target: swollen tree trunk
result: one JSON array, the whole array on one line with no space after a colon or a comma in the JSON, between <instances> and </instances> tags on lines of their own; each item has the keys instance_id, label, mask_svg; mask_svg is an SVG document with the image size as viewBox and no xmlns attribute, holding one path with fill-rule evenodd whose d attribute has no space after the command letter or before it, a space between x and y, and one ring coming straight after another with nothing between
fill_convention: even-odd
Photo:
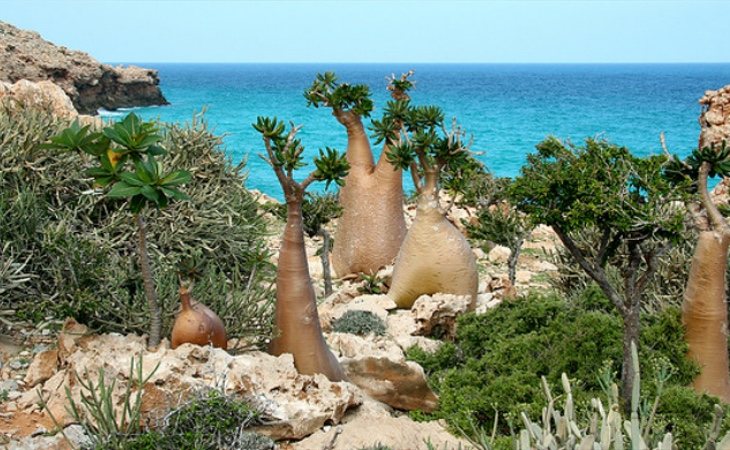
<instances>
[{"instance_id":1,"label":"swollen tree trunk","mask_svg":"<svg viewBox=\"0 0 730 450\"><path fill-rule=\"evenodd\" d=\"M348 136L347 159L350 165L350 170L340 191L339 198L343 211L338 223L333 250L333 265L335 273L340 277L352 273L361 273L373 274L383 266L390 264L396 256L406 233L403 204L402 171L396 169L388 162L384 151L376 167L369 142L360 117L350 112L334 112L337 119L346 127Z\"/></svg>"},{"instance_id":2,"label":"swollen tree trunk","mask_svg":"<svg viewBox=\"0 0 730 450\"><path fill-rule=\"evenodd\" d=\"M446 218L438 206L434 196L422 195L418 203L416 217L406 236L395 263L392 282L388 295L400 308L410 308L418 297L425 294L444 293L471 296L471 308L475 307L478 287L478 275L476 261L470 246L462 234Z\"/></svg>"},{"instance_id":3,"label":"swollen tree trunk","mask_svg":"<svg viewBox=\"0 0 730 450\"><path fill-rule=\"evenodd\" d=\"M142 214L139 213L135 216L138 228L138 251L139 263L142 276L145 294L147 300L150 313L150 329L148 341L148 348L153 349L157 348L161 339L161 311L159 305L146 243L146 225Z\"/></svg>"},{"instance_id":4,"label":"swollen tree trunk","mask_svg":"<svg viewBox=\"0 0 730 450\"><path fill-rule=\"evenodd\" d=\"M725 402L730 402L730 374L728 368L728 355L727 336L728 330L726 296L726 273L730 236L722 232L710 231L702 231L699 236L698 243L692 261L682 309L682 320L686 330L686 338L689 348L688 356L700 365L702 373L694 380L693 387L699 392L716 396Z\"/></svg>"},{"instance_id":5,"label":"swollen tree trunk","mask_svg":"<svg viewBox=\"0 0 730 450\"><path fill-rule=\"evenodd\" d=\"M321 253L321 259L323 272L325 297L329 297L333 293L330 265L330 244L331 240L329 232L321 227L318 233L322 237L323 241Z\"/></svg>"},{"instance_id":6,"label":"swollen tree trunk","mask_svg":"<svg viewBox=\"0 0 730 450\"><path fill-rule=\"evenodd\" d=\"M304 241L302 217L302 195L292 196L287 195L287 219L278 261L275 323L278 333L270 345L270 352L275 355L292 353L297 370L303 374L322 373L332 381L339 381L347 378L337 360L328 348L322 335L314 291L311 282Z\"/></svg>"}]
</instances>

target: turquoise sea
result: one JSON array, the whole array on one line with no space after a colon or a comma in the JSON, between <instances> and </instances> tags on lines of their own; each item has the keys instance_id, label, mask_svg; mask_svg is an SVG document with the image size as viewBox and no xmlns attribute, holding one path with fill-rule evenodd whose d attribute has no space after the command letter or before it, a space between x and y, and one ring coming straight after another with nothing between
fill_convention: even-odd
<instances>
[{"instance_id":1,"label":"turquoise sea","mask_svg":"<svg viewBox=\"0 0 730 450\"><path fill-rule=\"evenodd\" d=\"M260 137L251 126L258 115L272 115L304 126L300 134L309 156L315 155L320 147L329 146L344 150L346 146L345 131L326 109L307 108L303 93L319 71L336 71L341 81L369 84L376 104L375 117L379 117L387 99L386 76L415 69L416 87L411 97L416 104L440 104L448 117L455 117L474 138L474 149L484 153L480 157L495 175L512 176L518 174L527 154L548 134L579 142L590 136L602 136L641 155L660 153L659 133L664 131L671 151L685 156L697 143L699 107L697 101L707 89L716 89L730 83L730 64L595 64L304 64L165 64L143 63L143 67L159 69L162 91L172 105L135 109L142 117L174 122L190 121L194 113L206 108L205 117L215 132L225 134L226 151L237 161L247 157L249 175L247 186L280 198L280 189L272 172L257 155L263 151ZM123 115L125 111L103 112L105 116Z\"/></svg>"}]
</instances>

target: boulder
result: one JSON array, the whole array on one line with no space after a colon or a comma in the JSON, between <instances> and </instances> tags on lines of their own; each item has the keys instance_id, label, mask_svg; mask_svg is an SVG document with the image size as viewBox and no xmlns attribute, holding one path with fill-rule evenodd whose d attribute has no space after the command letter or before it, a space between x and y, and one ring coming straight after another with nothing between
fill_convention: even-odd
<instances>
[{"instance_id":1,"label":"boulder","mask_svg":"<svg viewBox=\"0 0 730 450\"><path fill-rule=\"evenodd\" d=\"M504 246L497 245L493 249L489 251L488 256L488 260L493 264L507 264L509 258L512 253L510 249Z\"/></svg>"},{"instance_id":2,"label":"boulder","mask_svg":"<svg viewBox=\"0 0 730 450\"><path fill-rule=\"evenodd\" d=\"M397 409L432 411L437 405L438 399L428 385L423 369L417 363L406 360L402 349L392 340L382 337L362 337L344 333L330 333L328 337L328 343L333 351L341 356L340 361L350 381L355 384L373 398Z\"/></svg>"},{"instance_id":3,"label":"boulder","mask_svg":"<svg viewBox=\"0 0 730 450\"><path fill-rule=\"evenodd\" d=\"M37 354L28 368L24 381L27 388L31 388L42 382L46 381L53 376L57 369L58 363L58 350L56 349L43 351Z\"/></svg>"},{"instance_id":4,"label":"boulder","mask_svg":"<svg viewBox=\"0 0 730 450\"><path fill-rule=\"evenodd\" d=\"M385 357L362 356L358 358L348 359L341 361L342 366L350 381L357 385L373 398L395 408L403 410L421 410L427 412L435 410L438 405L438 398L429 387L422 367L415 362L403 360L395 361Z\"/></svg>"},{"instance_id":5,"label":"boulder","mask_svg":"<svg viewBox=\"0 0 730 450\"><path fill-rule=\"evenodd\" d=\"M414 450L426 448L426 442L430 442L435 449L455 449L460 448L467 449L472 448L467 441L456 437L446 431L445 423L441 421L421 422L415 422L407 416L393 417L385 411L372 408L361 411L363 405L344 419L342 425L319 431L311 436L292 445L294 450L319 450L323 449L338 450L350 450L371 447L379 443L395 450Z\"/></svg>"},{"instance_id":6,"label":"boulder","mask_svg":"<svg viewBox=\"0 0 730 450\"><path fill-rule=\"evenodd\" d=\"M416 323L416 329L410 334L426 336L430 336L435 335L436 338L451 339L455 338L456 328L456 318L470 309L471 301L471 297L467 295L437 294L431 295L423 295L416 300L410 311L413 316Z\"/></svg>"},{"instance_id":7,"label":"boulder","mask_svg":"<svg viewBox=\"0 0 730 450\"><path fill-rule=\"evenodd\" d=\"M0 82L0 99L11 99L24 106L48 109L51 113L60 117L71 118L77 117L78 113L69 98L61 88L55 84L49 81L32 82L27 80L19 80L13 84Z\"/></svg>"},{"instance_id":8,"label":"boulder","mask_svg":"<svg viewBox=\"0 0 730 450\"><path fill-rule=\"evenodd\" d=\"M699 102L702 107L702 112L699 119L701 129L700 133L699 144L700 148L708 147L713 145L719 147L723 141L730 141L730 84L717 90L707 90Z\"/></svg>"},{"instance_id":9,"label":"boulder","mask_svg":"<svg viewBox=\"0 0 730 450\"><path fill-rule=\"evenodd\" d=\"M168 104L160 90L157 71L133 66L127 67L114 67L101 63L85 53L57 46L43 39L38 33L19 29L0 20L0 81L8 81L12 83L21 80L27 80L35 82L48 81L58 85L69 98L78 112L82 114L96 114L99 107L111 110L123 107L158 105Z\"/></svg>"}]
</instances>

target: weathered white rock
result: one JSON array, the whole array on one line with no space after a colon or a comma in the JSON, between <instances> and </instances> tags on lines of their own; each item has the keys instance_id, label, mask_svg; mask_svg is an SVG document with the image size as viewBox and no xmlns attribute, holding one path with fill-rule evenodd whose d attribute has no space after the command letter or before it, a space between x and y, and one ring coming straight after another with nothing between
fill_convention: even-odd
<instances>
[{"instance_id":1,"label":"weathered white rock","mask_svg":"<svg viewBox=\"0 0 730 450\"><path fill-rule=\"evenodd\" d=\"M341 426L319 431L308 438L292 445L295 450L320 450L324 448L330 448L334 450L349 450L372 446L379 443L387 446L396 450L417 450L427 448L425 443L428 439L437 449L447 448L452 449L461 448L465 450L472 448L467 442L448 433L443 422L416 422L406 416L394 417L387 414L380 414L376 411L368 411L360 414L354 411L352 419L346 419ZM332 447L328 447L335 434L338 434Z\"/></svg>"},{"instance_id":2,"label":"weathered white rock","mask_svg":"<svg viewBox=\"0 0 730 450\"><path fill-rule=\"evenodd\" d=\"M28 106L46 108L55 115L70 118L76 117L78 114L71 100L65 93L62 88L50 81L45 81L33 82L23 79L12 84L0 82L0 98L6 97L14 100L23 105Z\"/></svg>"},{"instance_id":3,"label":"weathered white rock","mask_svg":"<svg viewBox=\"0 0 730 450\"><path fill-rule=\"evenodd\" d=\"M395 303L386 295L364 295L353 298L346 296L337 296L333 295L318 306L318 311L322 327L326 330L330 329L332 322L343 316L348 311L358 310L371 312L385 322L388 316L388 311L396 308Z\"/></svg>"},{"instance_id":4,"label":"weathered white rock","mask_svg":"<svg viewBox=\"0 0 730 450\"><path fill-rule=\"evenodd\" d=\"M488 252L488 259L491 263L496 264L506 264L511 254L511 250L509 248L499 245L498 245Z\"/></svg>"},{"instance_id":5,"label":"weathered white rock","mask_svg":"<svg viewBox=\"0 0 730 450\"><path fill-rule=\"evenodd\" d=\"M345 333L331 333L328 337L328 342L332 350L341 356L340 361L350 381L354 383L372 397L395 408L409 410L418 409L430 411L436 408L438 399L428 385L422 368L417 363L406 360L402 349L391 340L383 337L362 337Z\"/></svg>"},{"instance_id":6,"label":"weathered white rock","mask_svg":"<svg viewBox=\"0 0 730 450\"><path fill-rule=\"evenodd\" d=\"M136 336L107 335L84 337L71 346L72 352L65 357L65 366L43 384L41 390L49 408L61 424L72 422L65 408L67 402L64 387L69 387L72 397L79 402L81 388L73 373L86 374L96 383L98 370L103 369L106 380L117 379L113 395L115 405L121 409L120 400L128 383L130 362L141 353L143 357L143 373L148 374L158 367L144 388L142 409L144 414L154 416L176 406L191 391L221 386L229 394L256 398L272 421L271 425L259 430L275 439L299 439L310 434L328 422L337 424L347 409L360 403L362 398L358 389L350 383L343 382L333 383L322 375L308 376L299 374L294 367L291 355L276 357L260 352L254 352L233 356L220 349L185 344L174 350L169 349L166 340L156 352L147 352L144 338ZM31 410L37 407L37 394L32 390L25 393L18 401L19 408Z\"/></svg>"},{"instance_id":7,"label":"weathered white rock","mask_svg":"<svg viewBox=\"0 0 730 450\"><path fill-rule=\"evenodd\" d=\"M28 388L32 388L39 383L47 380L56 372L58 364L58 351L57 349L42 351L36 355L29 367L24 380Z\"/></svg>"},{"instance_id":8,"label":"weathered white rock","mask_svg":"<svg viewBox=\"0 0 730 450\"><path fill-rule=\"evenodd\" d=\"M471 297L466 295L438 294L432 295L423 295L416 300L411 309L411 313L415 319L416 325L416 330L410 334L429 336L436 333L439 338L453 339L456 331L456 318L469 310L471 302Z\"/></svg>"}]
</instances>

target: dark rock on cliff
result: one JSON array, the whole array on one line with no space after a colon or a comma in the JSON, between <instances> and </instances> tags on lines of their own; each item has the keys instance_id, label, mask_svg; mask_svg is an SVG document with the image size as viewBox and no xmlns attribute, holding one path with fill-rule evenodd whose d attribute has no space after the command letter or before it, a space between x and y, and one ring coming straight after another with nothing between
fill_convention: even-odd
<instances>
[{"instance_id":1,"label":"dark rock on cliff","mask_svg":"<svg viewBox=\"0 0 730 450\"><path fill-rule=\"evenodd\" d=\"M0 81L8 81L12 83L22 79L33 81L49 80L60 86L69 97L78 111L83 114L96 114L97 109L102 108L111 110L123 107L163 105L168 103L160 91L157 71L133 66L127 67L114 67L99 62L84 52L70 50L65 47L55 45L43 39L38 33L22 30L0 20Z\"/></svg>"}]
</instances>

